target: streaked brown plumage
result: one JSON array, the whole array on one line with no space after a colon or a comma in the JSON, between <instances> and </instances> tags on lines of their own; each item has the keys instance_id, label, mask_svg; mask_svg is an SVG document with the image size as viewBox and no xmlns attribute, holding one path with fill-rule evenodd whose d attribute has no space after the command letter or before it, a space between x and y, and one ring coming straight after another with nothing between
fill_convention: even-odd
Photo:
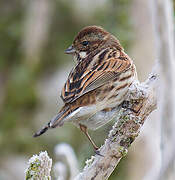
<instances>
[{"instance_id":1,"label":"streaked brown plumage","mask_svg":"<svg viewBox=\"0 0 175 180\"><path fill-rule=\"evenodd\" d=\"M118 107L124 100L126 94L128 90L128 88L137 77L136 72L135 66L132 61L124 51L118 40L112 35L100 27L94 26L89 26L81 30L75 38L72 45L66 51L67 54L73 54L75 59L77 63L70 73L64 86L62 90L61 97L65 104L58 114L43 129L34 135L35 137L43 134L46 130L50 128L54 128L58 126L62 126L66 122L72 122L82 130L87 136L93 145L96 150L98 148L91 139L87 132L87 128L94 130L102 126L108 122L116 115L114 109Z\"/></svg>"}]
</instances>

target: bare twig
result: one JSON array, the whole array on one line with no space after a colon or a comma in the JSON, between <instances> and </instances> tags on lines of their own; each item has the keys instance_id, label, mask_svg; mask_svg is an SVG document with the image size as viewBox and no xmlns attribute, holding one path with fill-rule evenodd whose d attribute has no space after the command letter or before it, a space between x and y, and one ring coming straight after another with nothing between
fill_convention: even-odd
<instances>
[{"instance_id":1,"label":"bare twig","mask_svg":"<svg viewBox=\"0 0 175 180\"><path fill-rule=\"evenodd\" d=\"M144 123L146 118L157 106L157 100L155 91L157 84L158 77L157 72L153 72L148 79L148 80L143 83L136 82L131 86L127 95L127 100L119 110L117 120L109 134L108 138L105 143L100 149L100 153L104 157L98 155L91 157L91 159L87 161L87 164L82 172L74 179L79 180L88 180L92 179L95 180L108 179L111 174L114 170L117 165L120 161L122 157L126 155L129 147L138 135L142 126Z\"/></svg>"},{"instance_id":2,"label":"bare twig","mask_svg":"<svg viewBox=\"0 0 175 180\"><path fill-rule=\"evenodd\" d=\"M59 180L64 180L66 179L73 180L75 176L79 173L78 166L77 158L74 151L73 150L71 146L65 143L61 143L61 144L56 145L55 149L55 153L57 161L57 162L54 166L55 177Z\"/></svg>"}]
</instances>

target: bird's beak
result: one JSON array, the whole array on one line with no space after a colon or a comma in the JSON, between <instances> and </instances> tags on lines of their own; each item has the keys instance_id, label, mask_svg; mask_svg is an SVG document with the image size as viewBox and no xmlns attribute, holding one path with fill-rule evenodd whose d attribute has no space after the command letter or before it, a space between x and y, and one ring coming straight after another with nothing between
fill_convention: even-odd
<instances>
[{"instance_id":1,"label":"bird's beak","mask_svg":"<svg viewBox=\"0 0 175 180\"><path fill-rule=\"evenodd\" d=\"M67 49L66 48L65 53L68 54L74 54L76 52L74 47L72 45Z\"/></svg>"}]
</instances>

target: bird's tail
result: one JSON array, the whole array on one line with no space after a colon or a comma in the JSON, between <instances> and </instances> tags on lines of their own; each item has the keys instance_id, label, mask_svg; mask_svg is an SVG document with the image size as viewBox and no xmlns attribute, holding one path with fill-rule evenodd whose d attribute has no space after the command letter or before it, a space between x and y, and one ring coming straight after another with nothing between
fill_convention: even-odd
<instances>
[{"instance_id":1,"label":"bird's tail","mask_svg":"<svg viewBox=\"0 0 175 180\"><path fill-rule=\"evenodd\" d=\"M33 137L37 137L43 134L50 128L54 128L58 126L62 126L64 123L64 121L63 121L66 116L68 115L70 110L69 111L69 107L63 107L59 113L54 117L52 118L50 122L39 131L33 135Z\"/></svg>"}]
</instances>

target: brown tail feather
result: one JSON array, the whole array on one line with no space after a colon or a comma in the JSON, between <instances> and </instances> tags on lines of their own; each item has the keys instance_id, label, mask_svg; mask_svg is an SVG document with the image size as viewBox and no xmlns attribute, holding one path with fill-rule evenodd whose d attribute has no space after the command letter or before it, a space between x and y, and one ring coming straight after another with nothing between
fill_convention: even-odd
<instances>
[{"instance_id":1,"label":"brown tail feather","mask_svg":"<svg viewBox=\"0 0 175 180\"><path fill-rule=\"evenodd\" d=\"M54 128L58 126L62 126L64 123L63 121L64 117L68 115L70 111L69 108L70 107L65 107L67 108L62 108L60 112L53 118L52 118L50 122L39 131L33 135L33 137L37 137L43 134L50 128Z\"/></svg>"},{"instance_id":2,"label":"brown tail feather","mask_svg":"<svg viewBox=\"0 0 175 180\"><path fill-rule=\"evenodd\" d=\"M45 133L49 128L49 123L48 125L44 127L39 131L33 135L33 137L37 137Z\"/></svg>"},{"instance_id":3,"label":"brown tail feather","mask_svg":"<svg viewBox=\"0 0 175 180\"><path fill-rule=\"evenodd\" d=\"M62 109L59 113L60 114L58 114L53 118L51 120L49 124L50 129L51 128L54 128L58 126L62 126L64 124L63 120L65 116L66 117L69 113L70 109L69 111L69 107L66 107Z\"/></svg>"}]
</instances>

